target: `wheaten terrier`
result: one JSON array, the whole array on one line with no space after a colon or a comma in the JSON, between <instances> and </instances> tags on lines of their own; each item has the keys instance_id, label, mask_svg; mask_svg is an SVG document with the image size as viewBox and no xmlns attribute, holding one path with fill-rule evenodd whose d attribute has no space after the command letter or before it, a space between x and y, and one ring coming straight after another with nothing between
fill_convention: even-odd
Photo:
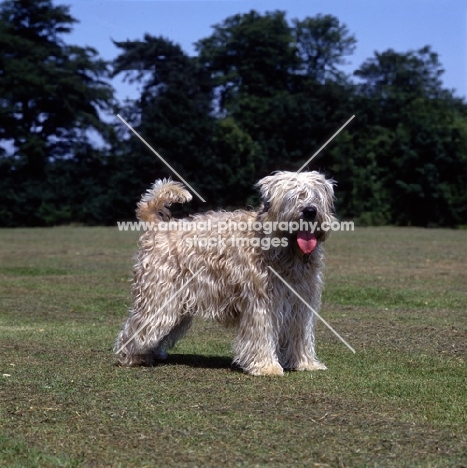
<instances>
[{"instance_id":1,"label":"wheaten terrier","mask_svg":"<svg viewBox=\"0 0 467 468\"><path fill-rule=\"evenodd\" d=\"M326 369L316 358L314 342L315 314L298 296L318 312L320 307L322 286L323 245L334 217L333 182L317 172L277 172L257 182L263 203L258 211L210 212L179 220L171 219L170 204L188 202L192 197L182 184L169 180L158 180L138 203L137 216L146 232L141 235L134 273L132 292L133 303L127 320L119 334L115 349L119 363L123 365L151 365L167 356L167 352L187 331L195 315L238 327L238 333L234 343L234 363L252 375L283 375L283 369L298 370ZM295 289L296 295L282 280Z\"/></svg>"}]
</instances>

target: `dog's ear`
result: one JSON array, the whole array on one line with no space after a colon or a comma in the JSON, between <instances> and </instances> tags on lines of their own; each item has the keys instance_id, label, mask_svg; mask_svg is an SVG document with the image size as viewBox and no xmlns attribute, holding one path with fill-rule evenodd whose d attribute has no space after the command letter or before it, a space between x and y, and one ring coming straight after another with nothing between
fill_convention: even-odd
<instances>
[{"instance_id":1,"label":"dog's ear","mask_svg":"<svg viewBox=\"0 0 467 468\"><path fill-rule=\"evenodd\" d=\"M326 211L333 212L335 211L334 202L335 201L334 188L337 184L334 179L324 179L322 186L322 192L324 196L322 200L325 207L326 207Z\"/></svg>"},{"instance_id":2,"label":"dog's ear","mask_svg":"<svg viewBox=\"0 0 467 468\"><path fill-rule=\"evenodd\" d=\"M257 182L255 186L260 192L261 201L263 209L261 211L266 213L269 209L271 197L271 185L273 181L271 176L267 176Z\"/></svg>"},{"instance_id":3,"label":"dog's ear","mask_svg":"<svg viewBox=\"0 0 467 468\"><path fill-rule=\"evenodd\" d=\"M310 178L310 182L312 186L318 187L318 189L326 198L330 199L334 199L334 187L338 183L332 178L326 178L325 174L323 174L317 171L313 171L308 173Z\"/></svg>"},{"instance_id":4,"label":"dog's ear","mask_svg":"<svg viewBox=\"0 0 467 468\"><path fill-rule=\"evenodd\" d=\"M326 194L328 198L328 199L333 200L335 199L334 191L334 187L338 184L337 183L334 179L330 178L331 179L325 179L324 188Z\"/></svg>"}]
</instances>

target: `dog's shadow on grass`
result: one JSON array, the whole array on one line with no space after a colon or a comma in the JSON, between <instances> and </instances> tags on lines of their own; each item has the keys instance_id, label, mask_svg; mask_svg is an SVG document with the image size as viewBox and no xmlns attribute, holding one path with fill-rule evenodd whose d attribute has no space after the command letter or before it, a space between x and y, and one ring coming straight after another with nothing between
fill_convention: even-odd
<instances>
[{"instance_id":1,"label":"dog's shadow on grass","mask_svg":"<svg viewBox=\"0 0 467 468\"><path fill-rule=\"evenodd\" d=\"M181 354L173 353L175 354L170 354L166 360L156 363L156 365L168 365L172 366L183 365L195 368L216 369L236 369L236 366L232 362L232 358L224 356L211 356L192 354Z\"/></svg>"}]
</instances>

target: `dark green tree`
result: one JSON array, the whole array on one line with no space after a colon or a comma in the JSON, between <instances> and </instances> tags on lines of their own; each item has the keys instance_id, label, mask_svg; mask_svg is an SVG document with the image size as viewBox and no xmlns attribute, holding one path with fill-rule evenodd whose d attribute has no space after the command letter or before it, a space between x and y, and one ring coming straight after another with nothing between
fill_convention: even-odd
<instances>
[{"instance_id":1,"label":"dark green tree","mask_svg":"<svg viewBox=\"0 0 467 468\"><path fill-rule=\"evenodd\" d=\"M375 165L369 166L366 181L378 180L375 207L380 206L383 199L389 213L383 216L388 222L405 225L455 225L465 219L467 196L467 152L465 144L465 126L466 106L449 91L443 88L441 78L443 71L436 54L428 46L417 51L400 54L392 50L376 54L374 58L367 60L355 74L362 80L359 108L363 121L368 127L362 150L373 158ZM357 181L354 172L350 177L354 185Z\"/></svg>"},{"instance_id":2,"label":"dark green tree","mask_svg":"<svg viewBox=\"0 0 467 468\"><path fill-rule=\"evenodd\" d=\"M347 63L344 57L352 55L355 49L356 41L355 37L351 34L345 24L340 23L338 19L331 15L318 15L315 17L308 17L303 20L293 19L293 32L301 64L300 70L308 79L317 83L324 84L328 81L346 81L346 77L339 67Z\"/></svg>"},{"instance_id":3,"label":"dark green tree","mask_svg":"<svg viewBox=\"0 0 467 468\"><path fill-rule=\"evenodd\" d=\"M179 46L166 39L145 34L143 41L114 42L123 52L114 60L114 75L122 74L129 82L138 81L141 87L141 96L133 102L126 102L120 112L128 123L178 172L198 191L202 193L206 186L201 169L212 156L211 150L215 120L211 115L212 97L212 89L209 76L198 64L195 58L187 56ZM126 173L127 187L131 195L129 200L134 207L141 193L157 178L171 176L177 178L153 153L132 134L127 135L120 157L122 170L119 177ZM196 207L198 201L196 198L190 206Z\"/></svg>"},{"instance_id":4,"label":"dark green tree","mask_svg":"<svg viewBox=\"0 0 467 468\"><path fill-rule=\"evenodd\" d=\"M56 188L59 184L54 178L55 171L50 170L57 161L67 161L71 164L77 154L86 154L96 159L97 154L90 136L92 131L103 136L107 130L98 113L109 109L113 98L113 91L107 80L108 75L107 66L98 56L97 51L91 48L67 45L61 37L69 32L76 21L69 13L69 8L65 6L54 6L51 0L6 0L0 6L0 136L5 152L2 158L1 203L3 213L18 205L18 212L6 214L0 223L33 225L69 221L73 218L68 199L62 200ZM46 196L52 192L49 203Z\"/></svg>"},{"instance_id":5,"label":"dark green tree","mask_svg":"<svg viewBox=\"0 0 467 468\"><path fill-rule=\"evenodd\" d=\"M438 56L428 45L419 50L402 53L398 53L391 49L381 53L376 52L374 57L367 60L362 65L354 74L365 81L363 88L366 95L375 99L379 99L381 103L387 103L393 100L399 103L421 96L428 98L450 98L450 92L442 88L441 76L444 72L440 63Z\"/></svg>"},{"instance_id":6,"label":"dark green tree","mask_svg":"<svg viewBox=\"0 0 467 468\"><path fill-rule=\"evenodd\" d=\"M210 37L200 40L196 45L199 55L199 59L203 67L210 71L216 82L220 111L229 110L236 106L238 95L248 95L262 97L270 97L279 91L288 90L291 84L290 79L291 74L298 68L299 62L296 49L293 43L292 31L285 18L285 13L278 11L262 15L255 11L244 14L239 14L229 17L221 24L214 26L214 32Z\"/></svg>"},{"instance_id":7,"label":"dark green tree","mask_svg":"<svg viewBox=\"0 0 467 468\"><path fill-rule=\"evenodd\" d=\"M141 96L134 102L129 102L120 110L126 119L149 144L206 199L207 203L202 203L196 198L186 207L188 211L211 208L244 206L253 202L252 196L257 164L261 157L259 146L229 117L222 118L213 111L214 89L211 74L202 67L197 57L188 57L179 46L166 39L145 34L143 41L115 42L123 51L114 62L114 74L122 73L127 81L138 80L141 86ZM118 177L126 177L125 187L131 191L128 199L133 209L140 195L157 177L168 176L177 177L145 146L134 135L128 135L123 141L120 154L117 159L121 161Z\"/></svg>"},{"instance_id":8,"label":"dark green tree","mask_svg":"<svg viewBox=\"0 0 467 468\"><path fill-rule=\"evenodd\" d=\"M239 127L261 147L261 156L255 165L256 179L273 170L298 168L324 140L350 116L346 107L351 84L339 70L345 56L352 52L355 40L338 20L331 16L319 16L301 21L295 20L291 26L285 18L285 13L279 11L262 14L252 11L246 14L233 16L216 26L211 36L198 42L199 59L205 68L209 70L216 84L217 110L220 115L232 117Z\"/></svg>"}]
</instances>

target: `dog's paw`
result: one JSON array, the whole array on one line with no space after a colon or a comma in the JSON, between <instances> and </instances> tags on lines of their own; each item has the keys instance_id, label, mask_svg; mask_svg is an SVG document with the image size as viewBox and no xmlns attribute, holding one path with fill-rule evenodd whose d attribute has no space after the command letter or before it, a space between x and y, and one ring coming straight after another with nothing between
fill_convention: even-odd
<instances>
[{"instance_id":1,"label":"dog's paw","mask_svg":"<svg viewBox=\"0 0 467 468\"><path fill-rule=\"evenodd\" d=\"M248 371L249 374L257 376L267 376L265 375L274 376L282 376L284 373L283 368L278 364L272 364L272 365L261 367L256 367Z\"/></svg>"},{"instance_id":2,"label":"dog's paw","mask_svg":"<svg viewBox=\"0 0 467 468\"><path fill-rule=\"evenodd\" d=\"M298 365L294 370L301 371L327 370L325 369L327 369L326 365L318 361L311 361L313 362L309 362L303 363Z\"/></svg>"}]
</instances>

